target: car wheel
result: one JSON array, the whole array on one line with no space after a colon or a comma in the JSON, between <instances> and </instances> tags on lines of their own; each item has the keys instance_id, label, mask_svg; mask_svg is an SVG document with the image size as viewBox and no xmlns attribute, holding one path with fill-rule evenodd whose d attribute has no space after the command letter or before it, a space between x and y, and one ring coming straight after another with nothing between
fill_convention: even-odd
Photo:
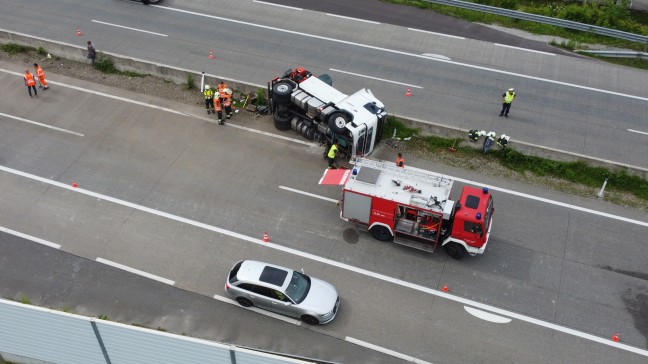
<instances>
[{"instance_id":1,"label":"car wheel","mask_svg":"<svg viewBox=\"0 0 648 364\"><path fill-rule=\"evenodd\" d=\"M280 82L276 83L273 87L273 101L279 105L286 105L290 103L290 98L293 90L293 86L289 82Z\"/></svg>"},{"instance_id":2,"label":"car wheel","mask_svg":"<svg viewBox=\"0 0 648 364\"><path fill-rule=\"evenodd\" d=\"M328 125L331 130L336 134L344 134L346 131L345 125L349 122L349 117L341 112L336 112L331 114L328 120Z\"/></svg>"},{"instance_id":3,"label":"car wheel","mask_svg":"<svg viewBox=\"0 0 648 364\"><path fill-rule=\"evenodd\" d=\"M371 229L371 233L374 238L380 241L388 242L393 240L393 237L390 231L387 227L379 225L376 226L375 226Z\"/></svg>"},{"instance_id":4,"label":"car wheel","mask_svg":"<svg viewBox=\"0 0 648 364\"><path fill-rule=\"evenodd\" d=\"M319 321L314 317L309 315L305 315L301 317L302 321L309 325L318 325L319 323Z\"/></svg>"},{"instance_id":5,"label":"car wheel","mask_svg":"<svg viewBox=\"0 0 648 364\"><path fill-rule=\"evenodd\" d=\"M457 260L461 259L466 253L466 251L464 247L457 243L451 242L443 246L449 256Z\"/></svg>"},{"instance_id":6,"label":"car wheel","mask_svg":"<svg viewBox=\"0 0 648 364\"><path fill-rule=\"evenodd\" d=\"M246 307L251 307L253 306L253 302L248 299L244 297L237 297L236 300L241 306Z\"/></svg>"},{"instance_id":7,"label":"car wheel","mask_svg":"<svg viewBox=\"0 0 648 364\"><path fill-rule=\"evenodd\" d=\"M286 111L282 111L281 109L277 109L273 115L274 119L274 124L276 128L276 129L284 131L290 129L291 125L292 114Z\"/></svg>"}]
</instances>

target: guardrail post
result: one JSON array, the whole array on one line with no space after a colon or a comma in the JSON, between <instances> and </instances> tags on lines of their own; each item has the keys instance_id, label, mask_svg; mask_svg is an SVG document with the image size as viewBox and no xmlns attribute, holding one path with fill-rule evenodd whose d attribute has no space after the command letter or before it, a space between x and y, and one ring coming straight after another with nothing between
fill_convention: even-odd
<instances>
[{"instance_id":1,"label":"guardrail post","mask_svg":"<svg viewBox=\"0 0 648 364\"><path fill-rule=\"evenodd\" d=\"M111 362L108 354L100 334L94 318L91 318L90 322L98 342L104 357L106 364L111 364Z\"/></svg>"},{"instance_id":2,"label":"guardrail post","mask_svg":"<svg viewBox=\"0 0 648 364\"><path fill-rule=\"evenodd\" d=\"M229 349L230 354L230 358L231 364L236 364L236 348L234 345L230 345L230 351Z\"/></svg>"},{"instance_id":3,"label":"guardrail post","mask_svg":"<svg viewBox=\"0 0 648 364\"><path fill-rule=\"evenodd\" d=\"M601 189L600 190L597 194L598 199L599 198L603 198L604 194L604 191L606 187L608 180L608 178L606 178L603 184Z\"/></svg>"}]
</instances>

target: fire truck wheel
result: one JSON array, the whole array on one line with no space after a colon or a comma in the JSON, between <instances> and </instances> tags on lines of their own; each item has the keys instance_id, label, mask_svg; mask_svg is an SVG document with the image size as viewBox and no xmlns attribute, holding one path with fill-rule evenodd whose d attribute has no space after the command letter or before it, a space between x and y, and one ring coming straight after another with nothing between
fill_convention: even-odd
<instances>
[{"instance_id":1,"label":"fire truck wheel","mask_svg":"<svg viewBox=\"0 0 648 364\"><path fill-rule=\"evenodd\" d=\"M331 114L328 120L328 125L331 130L336 134L344 134L346 131L345 125L349 122L349 117L341 112L336 112Z\"/></svg>"},{"instance_id":2,"label":"fire truck wheel","mask_svg":"<svg viewBox=\"0 0 648 364\"><path fill-rule=\"evenodd\" d=\"M451 242L443 246L449 256L457 260L461 259L466 253L466 251L464 247L457 243Z\"/></svg>"},{"instance_id":3,"label":"fire truck wheel","mask_svg":"<svg viewBox=\"0 0 648 364\"><path fill-rule=\"evenodd\" d=\"M276 83L273 87L273 101L279 105L285 105L290 103L290 97L292 93L293 87L291 83L285 82L280 82Z\"/></svg>"},{"instance_id":4,"label":"fire truck wheel","mask_svg":"<svg viewBox=\"0 0 648 364\"><path fill-rule=\"evenodd\" d=\"M292 116L290 113L286 112L282 112L281 110L276 110L273 116L274 118L274 124L276 128L276 129L284 131L290 129L291 125Z\"/></svg>"},{"instance_id":5,"label":"fire truck wheel","mask_svg":"<svg viewBox=\"0 0 648 364\"><path fill-rule=\"evenodd\" d=\"M393 237L389 229L383 226L379 225L376 226L375 226L371 229L371 233L374 238L380 241L388 242L393 240Z\"/></svg>"},{"instance_id":6,"label":"fire truck wheel","mask_svg":"<svg viewBox=\"0 0 648 364\"><path fill-rule=\"evenodd\" d=\"M237 297L236 300L241 306L245 307L249 307L253 306L253 305L252 301L244 297Z\"/></svg>"},{"instance_id":7,"label":"fire truck wheel","mask_svg":"<svg viewBox=\"0 0 648 364\"><path fill-rule=\"evenodd\" d=\"M318 325L319 323L319 322L315 317L308 315L303 315L301 318L303 322L304 322L309 325Z\"/></svg>"}]
</instances>

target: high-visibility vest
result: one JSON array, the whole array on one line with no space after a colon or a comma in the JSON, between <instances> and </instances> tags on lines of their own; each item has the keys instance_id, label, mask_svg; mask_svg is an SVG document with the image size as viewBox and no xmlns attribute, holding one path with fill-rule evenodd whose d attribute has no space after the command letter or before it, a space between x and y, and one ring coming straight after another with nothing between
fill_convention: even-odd
<instances>
[{"instance_id":1,"label":"high-visibility vest","mask_svg":"<svg viewBox=\"0 0 648 364\"><path fill-rule=\"evenodd\" d=\"M337 154L338 150L337 145L335 144L333 144L330 149L328 153L328 158L335 158Z\"/></svg>"},{"instance_id":2,"label":"high-visibility vest","mask_svg":"<svg viewBox=\"0 0 648 364\"><path fill-rule=\"evenodd\" d=\"M45 76L44 72L40 66L39 65L36 69L36 74L38 78L44 78Z\"/></svg>"},{"instance_id":3,"label":"high-visibility vest","mask_svg":"<svg viewBox=\"0 0 648 364\"><path fill-rule=\"evenodd\" d=\"M210 89L205 89L203 92L205 99L212 99L214 95L214 91Z\"/></svg>"},{"instance_id":4,"label":"high-visibility vest","mask_svg":"<svg viewBox=\"0 0 648 364\"><path fill-rule=\"evenodd\" d=\"M230 95L225 95L223 103L224 108L225 107L229 107L231 104L231 100Z\"/></svg>"},{"instance_id":5,"label":"high-visibility vest","mask_svg":"<svg viewBox=\"0 0 648 364\"><path fill-rule=\"evenodd\" d=\"M215 98L214 101L214 107L215 111L220 111L222 110L220 100L217 98Z\"/></svg>"},{"instance_id":6,"label":"high-visibility vest","mask_svg":"<svg viewBox=\"0 0 648 364\"><path fill-rule=\"evenodd\" d=\"M27 85L28 86L35 86L36 82L35 82L33 74L32 74L28 72L24 75L25 82Z\"/></svg>"},{"instance_id":7,"label":"high-visibility vest","mask_svg":"<svg viewBox=\"0 0 648 364\"><path fill-rule=\"evenodd\" d=\"M397 157L396 161L396 165L399 167L404 167L405 159L401 157Z\"/></svg>"},{"instance_id":8,"label":"high-visibility vest","mask_svg":"<svg viewBox=\"0 0 648 364\"><path fill-rule=\"evenodd\" d=\"M504 102L510 104L513 100L515 97L515 92L511 92L507 91L504 95Z\"/></svg>"}]
</instances>

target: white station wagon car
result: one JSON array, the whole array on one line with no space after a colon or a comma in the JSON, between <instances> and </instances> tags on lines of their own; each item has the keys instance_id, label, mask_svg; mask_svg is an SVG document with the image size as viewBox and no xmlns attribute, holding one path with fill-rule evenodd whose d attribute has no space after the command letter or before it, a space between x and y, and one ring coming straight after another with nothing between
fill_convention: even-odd
<instances>
[{"instance_id":1,"label":"white station wagon car","mask_svg":"<svg viewBox=\"0 0 648 364\"><path fill-rule=\"evenodd\" d=\"M339 305L340 299L336 288L327 282L287 268L251 260L245 260L235 264L229 273L225 288L226 293L244 307L254 306L262 309L297 318L310 325L323 324L330 322L335 318Z\"/></svg>"}]
</instances>

